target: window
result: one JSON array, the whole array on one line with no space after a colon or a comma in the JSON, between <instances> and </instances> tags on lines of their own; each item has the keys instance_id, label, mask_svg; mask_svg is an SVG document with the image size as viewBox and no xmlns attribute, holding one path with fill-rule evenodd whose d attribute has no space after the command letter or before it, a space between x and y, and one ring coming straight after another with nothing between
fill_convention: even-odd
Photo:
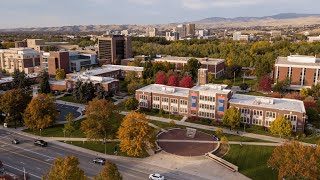
<instances>
[{"instance_id":1,"label":"window","mask_svg":"<svg viewBox=\"0 0 320 180\"><path fill-rule=\"evenodd\" d=\"M187 100L182 100L181 98L180 103L180 105L187 105Z\"/></svg>"},{"instance_id":2,"label":"window","mask_svg":"<svg viewBox=\"0 0 320 180\"><path fill-rule=\"evenodd\" d=\"M285 114L284 116L287 120L294 121L294 122L297 121L297 115Z\"/></svg>"},{"instance_id":3,"label":"window","mask_svg":"<svg viewBox=\"0 0 320 180\"><path fill-rule=\"evenodd\" d=\"M178 107L174 106L171 106L171 112L178 112Z\"/></svg>"},{"instance_id":4,"label":"window","mask_svg":"<svg viewBox=\"0 0 320 180\"><path fill-rule=\"evenodd\" d=\"M180 113L182 113L186 114L187 112L187 108L181 108L180 106Z\"/></svg>"},{"instance_id":5,"label":"window","mask_svg":"<svg viewBox=\"0 0 320 180\"><path fill-rule=\"evenodd\" d=\"M178 100L174 98L170 98L170 102L176 104L178 103Z\"/></svg>"},{"instance_id":6,"label":"window","mask_svg":"<svg viewBox=\"0 0 320 180\"><path fill-rule=\"evenodd\" d=\"M250 123L250 117L241 117L241 122L248 124Z\"/></svg>"},{"instance_id":7,"label":"window","mask_svg":"<svg viewBox=\"0 0 320 180\"><path fill-rule=\"evenodd\" d=\"M276 113L274 112L266 111L266 118L276 118Z\"/></svg>"},{"instance_id":8,"label":"window","mask_svg":"<svg viewBox=\"0 0 320 180\"><path fill-rule=\"evenodd\" d=\"M155 101L160 101L160 97L158 96L154 96L153 99Z\"/></svg>"},{"instance_id":9,"label":"window","mask_svg":"<svg viewBox=\"0 0 320 180\"><path fill-rule=\"evenodd\" d=\"M167 105L162 105L162 109L166 111L170 110L169 109L169 106Z\"/></svg>"},{"instance_id":10,"label":"window","mask_svg":"<svg viewBox=\"0 0 320 180\"><path fill-rule=\"evenodd\" d=\"M156 109L160 109L160 104L153 104L153 108Z\"/></svg>"},{"instance_id":11,"label":"window","mask_svg":"<svg viewBox=\"0 0 320 180\"><path fill-rule=\"evenodd\" d=\"M140 95L140 99L147 100L148 98L148 96L146 95Z\"/></svg>"},{"instance_id":12,"label":"window","mask_svg":"<svg viewBox=\"0 0 320 180\"><path fill-rule=\"evenodd\" d=\"M296 131L296 126L294 125L292 125L292 130L295 131Z\"/></svg>"},{"instance_id":13,"label":"window","mask_svg":"<svg viewBox=\"0 0 320 180\"><path fill-rule=\"evenodd\" d=\"M169 98L165 97L162 97L162 102L169 102Z\"/></svg>"}]
</instances>

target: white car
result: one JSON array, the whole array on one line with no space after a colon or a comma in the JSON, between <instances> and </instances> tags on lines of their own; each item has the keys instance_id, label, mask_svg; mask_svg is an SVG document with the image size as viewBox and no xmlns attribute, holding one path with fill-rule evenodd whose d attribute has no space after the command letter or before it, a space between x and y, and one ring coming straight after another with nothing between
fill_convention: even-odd
<instances>
[{"instance_id":1,"label":"white car","mask_svg":"<svg viewBox=\"0 0 320 180\"><path fill-rule=\"evenodd\" d=\"M164 180L165 179L164 176L163 176L159 174L150 174L149 177L150 180Z\"/></svg>"}]
</instances>

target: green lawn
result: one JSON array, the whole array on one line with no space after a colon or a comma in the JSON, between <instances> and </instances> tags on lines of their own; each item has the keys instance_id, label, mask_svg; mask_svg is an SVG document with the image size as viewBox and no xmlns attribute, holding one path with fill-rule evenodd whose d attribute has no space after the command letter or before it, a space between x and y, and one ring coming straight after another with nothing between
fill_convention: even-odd
<instances>
[{"instance_id":1,"label":"green lawn","mask_svg":"<svg viewBox=\"0 0 320 180\"><path fill-rule=\"evenodd\" d=\"M91 141L81 142L74 141L70 141L65 143L71 144L75 146L81 147L87 149L102 153L105 153L105 145L100 142ZM114 152L115 151L115 147L117 147L117 155L119 156L128 156L126 153L122 152L121 151L119 147L119 142L108 142L106 145L106 154L112 155L116 155ZM149 156L147 152L144 152L142 156L139 157L141 158L147 157Z\"/></svg>"},{"instance_id":2,"label":"green lawn","mask_svg":"<svg viewBox=\"0 0 320 180\"><path fill-rule=\"evenodd\" d=\"M312 136L314 137L309 137L297 139L300 141L308 143L316 144L320 142L320 136Z\"/></svg>"},{"instance_id":3,"label":"green lawn","mask_svg":"<svg viewBox=\"0 0 320 180\"><path fill-rule=\"evenodd\" d=\"M230 149L227 155L222 158L238 166L239 168L239 172L254 180L270 180L277 179L277 172L267 167L267 162L271 155L273 151L274 147L264 146L252 146L242 145L244 146L236 145L230 145Z\"/></svg>"},{"instance_id":4,"label":"green lawn","mask_svg":"<svg viewBox=\"0 0 320 180\"><path fill-rule=\"evenodd\" d=\"M57 99L60 100L68 102L76 103L85 104L80 102L79 101L74 99L72 95L68 95L68 94L60 98Z\"/></svg>"},{"instance_id":5,"label":"green lawn","mask_svg":"<svg viewBox=\"0 0 320 180\"><path fill-rule=\"evenodd\" d=\"M48 137L64 137L63 129L64 125L54 125L54 126L44 129L41 132L41 136ZM76 129L74 133L70 136L69 134L66 134L66 137L72 137L81 138L85 138L85 136L80 130L80 125L82 120L80 120L75 122L75 129ZM40 131L33 131L28 129L24 129L26 130L22 130L25 132L36 135L40 135Z\"/></svg>"},{"instance_id":6,"label":"green lawn","mask_svg":"<svg viewBox=\"0 0 320 180\"><path fill-rule=\"evenodd\" d=\"M218 79L216 79L212 82L210 83L219 84L223 84L224 79L225 80L229 80L233 83L231 84L235 86L240 86L243 82L243 78L239 76L235 78L235 82L233 78L231 79L229 79L222 77ZM250 86L254 85L257 81L258 80L246 79L245 78L244 83L246 83Z\"/></svg>"},{"instance_id":7,"label":"green lawn","mask_svg":"<svg viewBox=\"0 0 320 180\"><path fill-rule=\"evenodd\" d=\"M140 109L139 111L142 113L146 114L147 115L159 117L168 118L168 119L181 120L183 117L179 115L175 115L171 114L170 115L167 113L161 115L161 114L158 113L160 112L150 111Z\"/></svg>"}]
</instances>

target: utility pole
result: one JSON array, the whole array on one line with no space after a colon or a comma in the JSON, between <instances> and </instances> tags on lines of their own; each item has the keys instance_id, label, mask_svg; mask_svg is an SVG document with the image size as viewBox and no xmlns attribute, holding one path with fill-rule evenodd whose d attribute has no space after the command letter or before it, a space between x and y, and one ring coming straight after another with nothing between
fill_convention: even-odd
<instances>
[{"instance_id":1,"label":"utility pole","mask_svg":"<svg viewBox=\"0 0 320 180\"><path fill-rule=\"evenodd\" d=\"M24 176L24 180L26 180L26 174L24 166L23 168Z\"/></svg>"}]
</instances>

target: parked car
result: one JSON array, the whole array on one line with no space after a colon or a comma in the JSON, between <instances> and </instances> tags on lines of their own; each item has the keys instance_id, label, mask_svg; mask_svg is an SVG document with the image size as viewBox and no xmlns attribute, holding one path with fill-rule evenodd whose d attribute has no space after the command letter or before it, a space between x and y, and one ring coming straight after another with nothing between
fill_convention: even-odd
<instances>
[{"instance_id":1,"label":"parked car","mask_svg":"<svg viewBox=\"0 0 320 180\"><path fill-rule=\"evenodd\" d=\"M47 146L47 142L46 142L42 140L35 140L34 145L38 146L45 147Z\"/></svg>"},{"instance_id":2,"label":"parked car","mask_svg":"<svg viewBox=\"0 0 320 180\"><path fill-rule=\"evenodd\" d=\"M10 142L13 144L20 144L20 141L16 139L14 139Z\"/></svg>"},{"instance_id":3,"label":"parked car","mask_svg":"<svg viewBox=\"0 0 320 180\"><path fill-rule=\"evenodd\" d=\"M149 177L150 180L164 180L165 179L164 176L163 176L159 174L150 174Z\"/></svg>"},{"instance_id":4,"label":"parked car","mask_svg":"<svg viewBox=\"0 0 320 180\"><path fill-rule=\"evenodd\" d=\"M106 159L102 158L95 158L94 160L93 158L93 163L94 163L97 164L95 163L99 164L104 165L106 161Z\"/></svg>"}]
</instances>

